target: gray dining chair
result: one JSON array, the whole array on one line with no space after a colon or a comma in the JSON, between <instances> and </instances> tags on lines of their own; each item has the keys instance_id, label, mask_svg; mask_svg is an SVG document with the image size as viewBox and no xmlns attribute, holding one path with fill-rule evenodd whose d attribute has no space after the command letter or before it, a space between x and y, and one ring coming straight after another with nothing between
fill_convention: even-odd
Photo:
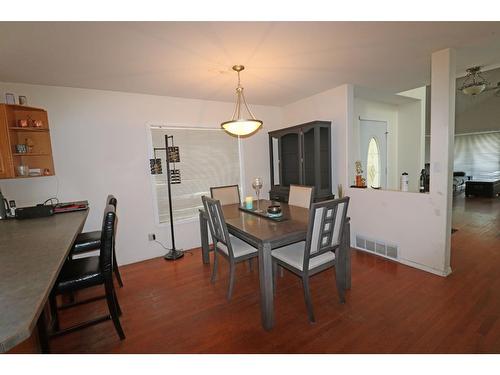
<instances>
[{"instance_id":1,"label":"gray dining chair","mask_svg":"<svg viewBox=\"0 0 500 375\"><path fill-rule=\"evenodd\" d=\"M312 199L314 191L314 186L290 185L290 189L289 193L288 204L305 208L309 209Z\"/></svg>"},{"instance_id":2,"label":"gray dining chair","mask_svg":"<svg viewBox=\"0 0 500 375\"><path fill-rule=\"evenodd\" d=\"M258 250L242 240L229 234L222 210L220 201L202 195L203 204L209 218L208 222L214 246L214 261L213 270L210 282L214 283L216 279L219 255L223 257L229 261L229 283L227 295L227 299L230 300L232 295L235 276L235 270L236 264L253 258L258 256Z\"/></svg>"},{"instance_id":3,"label":"gray dining chair","mask_svg":"<svg viewBox=\"0 0 500 375\"><path fill-rule=\"evenodd\" d=\"M306 240L276 249L272 251L272 258L274 278L274 288L276 288L278 266L284 267L302 279L304 296L310 322L315 322L309 286L309 278L314 275L336 265L336 257L342 243L349 201L349 196L340 199L321 202L312 204L309 215L309 225ZM337 289L341 303L345 303L345 294L344 287L337 277Z\"/></svg>"},{"instance_id":4,"label":"gray dining chair","mask_svg":"<svg viewBox=\"0 0 500 375\"><path fill-rule=\"evenodd\" d=\"M240 193L238 185L228 185L226 186L210 187L210 192L212 198L220 201L222 205L241 203Z\"/></svg>"}]
</instances>

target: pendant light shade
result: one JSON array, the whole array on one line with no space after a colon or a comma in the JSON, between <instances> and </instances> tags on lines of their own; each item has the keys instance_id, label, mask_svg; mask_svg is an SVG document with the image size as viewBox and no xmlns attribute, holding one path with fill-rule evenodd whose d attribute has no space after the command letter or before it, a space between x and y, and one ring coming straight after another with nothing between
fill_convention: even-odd
<instances>
[{"instance_id":1,"label":"pendant light shade","mask_svg":"<svg viewBox=\"0 0 500 375\"><path fill-rule=\"evenodd\" d=\"M258 130L264 123L260 120L256 119L252 112L250 110L246 102L243 90L244 90L240 83L240 72L245 69L243 65L236 65L231 68L238 73L238 85L236 89L236 106L231 120L221 123L221 127L228 133L238 136L243 136L251 134ZM242 104L246 111L246 115L242 111Z\"/></svg>"}]
</instances>

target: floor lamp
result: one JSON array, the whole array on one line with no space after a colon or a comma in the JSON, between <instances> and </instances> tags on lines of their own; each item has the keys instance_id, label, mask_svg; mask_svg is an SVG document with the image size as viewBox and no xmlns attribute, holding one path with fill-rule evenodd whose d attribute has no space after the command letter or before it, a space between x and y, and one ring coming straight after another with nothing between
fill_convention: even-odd
<instances>
[{"instance_id":1,"label":"floor lamp","mask_svg":"<svg viewBox=\"0 0 500 375\"><path fill-rule=\"evenodd\" d=\"M184 255L181 249L176 249L175 244L175 240L173 216L172 202L171 185L174 184L180 184L181 182L180 170L175 168L175 163L181 162L180 161L179 147L173 145L173 136L165 135L165 148L154 148L154 159L150 159L150 164L151 174L162 174L161 159L156 157L156 151L160 151L162 150L166 151L167 180L169 208L170 224L172 248L164 255L164 259L169 260L175 260L183 257ZM169 146L169 140L171 140L172 146ZM169 166L173 162L173 169Z\"/></svg>"}]
</instances>

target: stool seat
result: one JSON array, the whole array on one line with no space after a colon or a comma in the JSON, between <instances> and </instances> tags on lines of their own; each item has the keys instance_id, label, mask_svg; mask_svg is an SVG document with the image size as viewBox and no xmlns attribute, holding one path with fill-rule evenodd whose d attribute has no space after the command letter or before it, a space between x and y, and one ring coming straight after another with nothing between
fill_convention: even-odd
<instances>
[{"instance_id":1,"label":"stool seat","mask_svg":"<svg viewBox=\"0 0 500 375\"><path fill-rule=\"evenodd\" d=\"M62 269L56 284L56 292L59 294L75 291L93 286L102 284L104 280L103 274L100 269L99 256L94 256L72 260L65 263Z\"/></svg>"},{"instance_id":2,"label":"stool seat","mask_svg":"<svg viewBox=\"0 0 500 375\"><path fill-rule=\"evenodd\" d=\"M93 231L89 232L84 232L79 234L76 239L74 243L72 251L72 255L84 253L95 250L99 250L101 246L101 231Z\"/></svg>"}]
</instances>

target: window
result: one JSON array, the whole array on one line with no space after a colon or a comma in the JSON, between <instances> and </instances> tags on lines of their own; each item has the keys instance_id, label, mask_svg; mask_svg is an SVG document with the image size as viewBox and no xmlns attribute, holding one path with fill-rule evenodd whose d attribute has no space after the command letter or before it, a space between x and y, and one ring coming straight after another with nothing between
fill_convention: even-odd
<instances>
[{"instance_id":1,"label":"window","mask_svg":"<svg viewBox=\"0 0 500 375\"><path fill-rule=\"evenodd\" d=\"M378 145L375 138L371 138L368 145L367 164L367 186L380 187L380 154Z\"/></svg>"},{"instance_id":2,"label":"window","mask_svg":"<svg viewBox=\"0 0 500 375\"><path fill-rule=\"evenodd\" d=\"M498 178L500 175L500 131L491 132L464 134L455 136L454 154L454 171L465 172L467 176L471 176L475 179L488 178Z\"/></svg>"},{"instance_id":3,"label":"window","mask_svg":"<svg viewBox=\"0 0 500 375\"><path fill-rule=\"evenodd\" d=\"M172 135L174 145L179 147L180 162L175 164L175 168L180 171L180 184L171 184L173 212L174 221L193 218L198 216L198 211L202 206L201 196L205 195L210 196L210 187L235 184L240 184L239 144L237 139L218 129L151 127L152 147L165 148L165 134ZM153 187L156 197L158 219L160 223L169 222L168 191L166 169L165 151L157 151L156 156L161 159L163 174L151 175Z\"/></svg>"}]
</instances>

